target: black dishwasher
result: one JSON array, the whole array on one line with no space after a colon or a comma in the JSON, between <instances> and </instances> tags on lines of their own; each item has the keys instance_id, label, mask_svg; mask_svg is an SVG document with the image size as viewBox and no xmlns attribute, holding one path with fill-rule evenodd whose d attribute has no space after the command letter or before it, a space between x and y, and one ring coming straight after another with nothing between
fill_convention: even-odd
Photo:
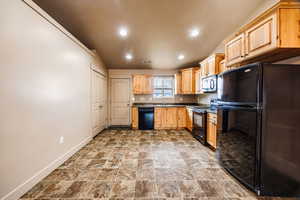
<instances>
[{"instance_id":1,"label":"black dishwasher","mask_svg":"<svg viewBox=\"0 0 300 200\"><path fill-rule=\"evenodd\" d=\"M154 128L154 108L152 107L140 107L139 110L139 129L142 130L153 130Z\"/></svg>"}]
</instances>

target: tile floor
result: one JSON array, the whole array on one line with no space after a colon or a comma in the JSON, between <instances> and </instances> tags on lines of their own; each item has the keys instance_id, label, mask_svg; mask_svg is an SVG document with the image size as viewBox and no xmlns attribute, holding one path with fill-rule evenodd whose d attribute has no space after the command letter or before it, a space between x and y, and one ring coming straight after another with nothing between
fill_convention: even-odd
<instances>
[{"instance_id":1,"label":"tile floor","mask_svg":"<svg viewBox=\"0 0 300 200\"><path fill-rule=\"evenodd\" d=\"M220 168L216 161L214 152L202 145L197 141L185 130L175 131L150 131L116 130L106 130L100 134L92 141L75 154L67 161L34 187L26 194L21 199L118 199L127 199L162 200L166 199L181 200L214 199L248 200L257 199L253 193L248 191Z\"/></svg>"}]
</instances>

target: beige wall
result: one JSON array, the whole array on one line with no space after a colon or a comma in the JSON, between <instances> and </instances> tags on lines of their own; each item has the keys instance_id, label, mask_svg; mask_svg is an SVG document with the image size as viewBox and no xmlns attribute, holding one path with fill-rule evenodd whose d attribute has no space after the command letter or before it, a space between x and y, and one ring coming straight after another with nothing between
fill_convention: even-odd
<instances>
[{"instance_id":1,"label":"beige wall","mask_svg":"<svg viewBox=\"0 0 300 200\"><path fill-rule=\"evenodd\" d=\"M99 66L99 70L105 73L105 68L85 50L48 22L20 0L2 0L0 10L0 21L1 27L0 36L1 40L0 59L0 185L0 199L15 199L53 168L60 160L69 156L76 147L89 139L91 135L90 130L90 67L92 63ZM59 144L60 136L64 136L64 144Z\"/></svg>"}]
</instances>

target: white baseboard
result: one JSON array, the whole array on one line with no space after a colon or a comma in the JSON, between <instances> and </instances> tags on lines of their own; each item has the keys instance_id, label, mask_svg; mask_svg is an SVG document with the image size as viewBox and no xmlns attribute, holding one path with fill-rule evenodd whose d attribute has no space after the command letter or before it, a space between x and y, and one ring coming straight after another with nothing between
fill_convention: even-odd
<instances>
[{"instance_id":1,"label":"white baseboard","mask_svg":"<svg viewBox=\"0 0 300 200\"><path fill-rule=\"evenodd\" d=\"M55 160L47 166L38 172L30 178L23 183L18 186L6 195L5 196L0 199L2 200L16 200L18 199L28 191L35 185L48 175L55 169L58 167L74 154L89 142L92 140L92 137L88 137L81 142L66 153Z\"/></svg>"}]
</instances>

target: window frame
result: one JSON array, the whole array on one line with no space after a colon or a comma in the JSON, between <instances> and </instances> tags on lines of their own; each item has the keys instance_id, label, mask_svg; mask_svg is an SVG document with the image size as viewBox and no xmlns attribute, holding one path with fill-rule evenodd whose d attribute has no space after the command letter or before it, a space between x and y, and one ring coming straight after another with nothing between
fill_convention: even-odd
<instances>
[{"instance_id":1,"label":"window frame","mask_svg":"<svg viewBox=\"0 0 300 200\"><path fill-rule=\"evenodd\" d=\"M161 99L162 98L174 98L175 96L175 79L174 75L154 75L153 78L153 98ZM172 82L171 84L171 88L161 87L156 87L155 84L155 79L158 78L171 78ZM156 90L162 90L162 96L155 96L155 92L154 91ZM165 96L165 90L170 91L170 90L172 91L172 95L170 96Z\"/></svg>"}]
</instances>

